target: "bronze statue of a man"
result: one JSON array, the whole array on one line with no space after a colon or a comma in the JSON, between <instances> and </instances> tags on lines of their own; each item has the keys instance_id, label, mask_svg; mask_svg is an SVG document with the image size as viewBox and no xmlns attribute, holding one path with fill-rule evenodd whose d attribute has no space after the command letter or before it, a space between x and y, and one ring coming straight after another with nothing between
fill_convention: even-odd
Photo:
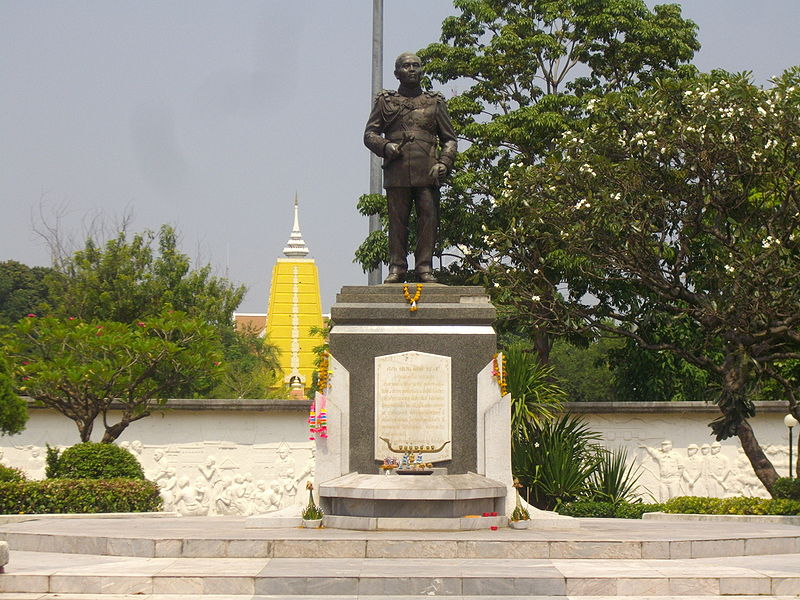
<instances>
[{"instance_id":1,"label":"bronze statue of a man","mask_svg":"<svg viewBox=\"0 0 800 600\"><path fill-rule=\"evenodd\" d=\"M415 252L415 269L417 280L426 283L436 282L432 269L432 259L437 237L440 187L444 178L452 168L457 149L457 139L448 114L444 97L440 93L423 91L420 84L423 73L419 57L411 53L403 53L396 59L394 73L400 83L397 91L383 91L377 96L365 129L364 143L374 153L383 158L384 181L388 202L389 228L389 274L383 283L399 283L405 281L408 268L407 260L410 210L413 202L417 219L417 240Z\"/></svg>"}]
</instances>

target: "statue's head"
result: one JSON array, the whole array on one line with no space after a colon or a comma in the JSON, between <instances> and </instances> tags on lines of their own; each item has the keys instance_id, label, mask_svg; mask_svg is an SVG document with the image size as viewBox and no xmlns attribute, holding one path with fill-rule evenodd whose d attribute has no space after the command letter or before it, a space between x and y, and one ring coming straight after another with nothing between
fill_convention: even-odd
<instances>
[{"instance_id":1,"label":"statue's head","mask_svg":"<svg viewBox=\"0 0 800 600\"><path fill-rule=\"evenodd\" d=\"M672 442L669 440L663 440L661 444L661 450L664 452L668 452L672 450L673 446Z\"/></svg>"},{"instance_id":2,"label":"statue's head","mask_svg":"<svg viewBox=\"0 0 800 600\"><path fill-rule=\"evenodd\" d=\"M398 56L395 62L395 67L394 74L401 84L414 85L418 85L423 75L423 72L420 58L416 55L407 51Z\"/></svg>"},{"instance_id":3,"label":"statue's head","mask_svg":"<svg viewBox=\"0 0 800 600\"><path fill-rule=\"evenodd\" d=\"M699 448L700 447L696 444L689 444L687 447L687 453L690 457L694 455L698 452Z\"/></svg>"}]
</instances>

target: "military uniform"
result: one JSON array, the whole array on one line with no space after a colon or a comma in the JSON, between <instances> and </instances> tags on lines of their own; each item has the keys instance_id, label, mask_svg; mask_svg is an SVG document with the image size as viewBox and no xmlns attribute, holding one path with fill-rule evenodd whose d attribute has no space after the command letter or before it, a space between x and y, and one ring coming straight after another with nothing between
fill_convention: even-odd
<instances>
[{"instance_id":1,"label":"military uniform","mask_svg":"<svg viewBox=\"0 0 800 600\"><path fill-rule=\"evenodd\" d=\"M399 91L382 91L376 99L365 129L364 143L374 153L384 158L384 187L387 191L389 215L389 273L404 274L407 270L408 223L412 201L415 207L418 227L415 254L415 269L418 274L431 272L433 252L437 237L438 221L439 188L442 182L430 174L431 168L441 162L449 173L452 168L457 148L457 139L448 115L445 100L441 94L427 91L406 97ZM391 141L401 146L401 154L393 159L386 159L385 148Z\"/></svg>"}]
</instances>

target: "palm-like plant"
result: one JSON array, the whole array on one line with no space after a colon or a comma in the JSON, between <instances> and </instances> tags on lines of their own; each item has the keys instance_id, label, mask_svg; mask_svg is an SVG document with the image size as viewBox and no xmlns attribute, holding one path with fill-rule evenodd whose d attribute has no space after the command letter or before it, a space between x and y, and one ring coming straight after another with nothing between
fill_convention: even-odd
<instances>
[{"instance_id":1,"label":"palm-like plant","mask_svg":"<svg viewBox=\"0 0 800 600\"><path fill-rule=\"evenodd\" d=\"M530 426L540 425L560 412L567 397L563 389L557 384L552 367L540 363L536 354L521 343L515 343L508 346L503 352L506 359L507 371L505 375L508 389L512 400L512 434L515 440L530 440Z\"/></svg>"},{"instance_id":2,"label":"palm-like plant","mask_svg":"<svg viewBox=\"0 0 800 600\"><path fill-rule=\"evenodd\" d=\"M628 463L628 454L626 448L618 448L614 450L606 450L589 478L588 485L588 496L595 501L616 503L636 500L641 498L638 481L642 473L642 468L632 462Z\"/></svg>"}]
</instances>

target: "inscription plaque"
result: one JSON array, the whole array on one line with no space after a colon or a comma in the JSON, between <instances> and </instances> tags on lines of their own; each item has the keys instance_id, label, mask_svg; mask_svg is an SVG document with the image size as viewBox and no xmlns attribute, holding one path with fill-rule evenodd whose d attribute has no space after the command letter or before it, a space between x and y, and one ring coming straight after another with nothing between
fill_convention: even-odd
<instances>
[{"instance_id":1,"label":"inscription plaque","mask_svg":"<svg viewBox=\"0 0 800 600\"><path fill-rule=\"evenodd\" d=\"M394 446L407 445L432 445L436 447L452 439L451 414L451 357L412 351L375 357L375 459L379 460L392 455L382 437L389 439ZM448 444L443 450L435 454L424 454L425 462L438 462L452 459L452 444Z\"/></svg>"}]
</instances>

